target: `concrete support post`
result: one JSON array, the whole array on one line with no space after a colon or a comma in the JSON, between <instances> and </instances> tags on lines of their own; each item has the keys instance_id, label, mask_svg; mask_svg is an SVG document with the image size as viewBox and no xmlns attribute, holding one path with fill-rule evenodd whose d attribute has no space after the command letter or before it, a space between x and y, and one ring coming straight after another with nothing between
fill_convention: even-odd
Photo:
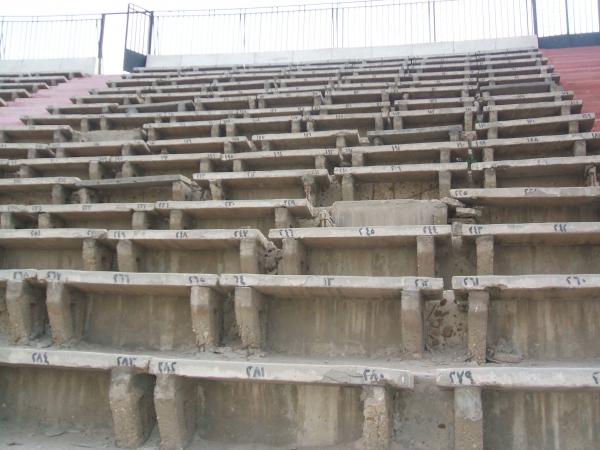
<instances>
[{"instance_id":1,"label":"concrete support post","mask_svg":"<svg viewBox=\"0 0 600 450\"><path fill-rule=\"evenodd\" d=\"M317 184L314 176L310 176L304 175L302 178L303 187L306 199L313 204L317 203L316 202L318 190L317 192Z\"/></svg>"},{"instance_id":2,"label":"concrete support post","mask_svg":"<svg viewBox=\"0 0 600 450\"><path fill-rule=\"evenodd\" d=\"M6 287L5 301L9 320L9 330L11 341L16 344L27 344L29 340L37 337L44 332L46 317L46 310L43 293L27 282L21 281L8 280Z\"/></svg>"},{"instance_id":3,"label":"concrete support post","mask_svg":"<svg viewBox=\"0 0 600 450\"><path fill-rule=\"evenodd\" d=\"M233 123L227 123L226 126L226 137L231 137L236 136L236 125ZM211 130L211 135L212 133L212 128Z\"/></svg>"},{"instance_id":4,"label":"concrete support post","mask_svg":"<svg viewBox=\"0 0 600 450\"><path fill-rule=\"evenodd\" d=\"M483 158L482 157L483 162L489 162L494 161L494 148L492 147L485 147L483 150L482 154Z\"/></svg>"},{"instance_id":5,"label":"concrete support post","mask_svg":"<svg viewBox=\"0 0 600 450\"><path fill-rule=\"evenodd\" d=\"M266 339L266 314L267 302L265 297L259 292L254 289L246 287L236 287L235 292L235 316L243 347L259 349L265 346Z\"/></svg>"},{"instance_id":6,"label":"concrete support post","mask_svg":"<svg viewBox=\"0 0 600 450\"><path fill-rule=\"evenodd\" d=\"M477 387L459 387L454 390L454 429L455 443L454 448L463 450L483 450L483 413L481 399L481 389Z\"/></svg>"},{"instance_id":7,"label":"concrete support post","mask_svg":"<svg viewBox=\"0 0 600 450\"><path fill-rule=\"evenodd\" d=\"M374 130L375 130L379 131L384 130L384 120L383 115L379 115L374 118Z\"/></svg>"},{"instance_id":8,"label":"concrete support post","mask_svg":"<svg viewBox=\"0 0 600 450\"><path fill-rule=\"evenodd\" d=\"M342 192L342 201L355 201L355 188L354 177L349 174L344 174L342 178L341 186Z\"/></svg>"},{"instance_id":9,"label":"concrete support post","mask_svg":"<svg viewBox=\"0 0 600 450\"><path fill-rule=\"evenodd\" d=\"M146 441L153 429L156 421L154 410L154 400L153 395L154 381L152 376L121 369L113 369L111 373L111 381L109 391L109 400L117 446L124 448L138 448Z\"/></svg>"},{"instance_id":10,"label":"concrete support post","mask_svg":"<svg viewBox=\"0 0 600 450\"><path fill-rule=\"evenodd\" d=\"M403 120L402 116L394 116L392 119L392 123L393 129L398 130L404 129L403 128Z\"/></svg>"},{"instance_id":11,"label":"concrete support post","mask_svg":"<svg viewBox=\"0 0 600 450\"><path fill-rule=\"evenodd\" d=\"M452 187L452 173L448 170L442 170L438 172L439 195L439 199L440 198L450 197L450 191Z\"/></svg>"},{"instance_id":12,"label":"concrete support post","mask_svg":"<svg viewBox=\"0 0 600 450\"><path fill-rule=\"evenodd\" d=\"M578 121L570 121L568 125L568 133L571 134L575 134L580 132L580 128L579 123Z\"/></svg>"},{"instance_id":13,"label":"concrete support post","mask_svg":"<svg viewBox=\"0 0 600 450\"><path fill-rule=\"evenodd\" d=\"M38 228L42 229L55 228L61 228L65 227L64 221L57 217L49 213L38 213Z\"/></svg>"},{"instance_id":14,"label":"concrete support post","mask_svg":"<svg viewBox=\"0 0 600 450\"><path fill-rule=\"evenodd\" d=\"M211 136L209 137L220 137L220 126L218 123L211 125Z\"/></svg>"},{"instance_id":15,"label":"concrete support post","mask_svg":"<svg viewBox=\"0 0 600 450\"><path fill-rule=\"evenodd\" d=\"M363 386L364 407L363 414L364 419L363 426L363 448L371 450L386 450L390 449L391 443L391 436L393 427L392 416L392 411L393 405L387 389L383 386Z\"/></svg>"},{"instance_id":16,"label":"concrete support post","mask_svg":"<svg viewBox=\"0 0 600 450\"><path fill-rule=\"evenodd\" d=\"M315 169L324 169L329 170L329 164L326 156L324 155L319 155L315 157L314 164Z\"/></svg>"},{"instance_id":17,"label":"concrete support post","mask_svg":"<svg viewBox=\"0 0 600 450\"><path fill-rule=\"evenodd\" d=\"M54 204L65 204L67 199L67 192L65 188L61 185L52 185L51 198L51 203Z\"/></svg>"},{"instance_id":18,"label":"concrete support post","mask_svg":"<svg viewBox=\"0 0 600 450\"><path fill-rule=\"evenodd\" d=\"M365 158L365 156L363 152L352 152L351 161L352 159L352 166L355 167L360 167L364 166Z\"/></svg>"},{"instance_id":19,"label":"concrete support post","mask_svg":"<svg viewBox=\"0 0 600 450\"><path fill-rule=\"evenodd\" d=\"M25 165L21 165L18 170L17 175L18 178L34 178L38 176L38 173L30 166Z\"/></svg>"},{"instance_id":20,"label":"concrete support post","mask_svg":"<svg viewBox=\"0 0 600 450\"><path fill-rule=\"evenodd\" d=\"M585 140L580 140L573 143L573 156L577 157L578 156L585 156L587 155L586 142Z\"/></svg>"},{"instance_id":21,"label":"concrete support post","mask_svg":"<svg viewBox=\"0 0 600 450\"><path fill-rule=\"evenodd\" d=\"M448 149L444 149L440 150L440 159L439 157L440 163L450 163L451 161L451 151Z\"/></svg>"},{"instance_id":22,"label":"concrete support post","mask_svg":"<svg viewBox=\"0 0 600 450\"><path fill-rule=\"evenodd\" d=\"M306 250L303 244L296 239L290 238L285 238L282 242L282 258L279 263L279 273L283 275L301 275L306 273L307 266L306 257Z\"/></svg>"},{"instance_id":23,"label":"concrete support post","mask_svg":"<svg viewBox=\"0 0 600 450\"><path fill-rule=\"evenodd\" d=\"M183 450L191 440L195 432L197 399L196 388L193 380L173 375L158 375L154 392L154 403L161 442L160 446L161 450Z\"/></svg>"},{"instance_id":24,"label":"concrete support post","mask_svg":"<svg viewBox=\"0 0 600 450\"><path fill-rule=\"evenodd\" d=\"M210 180L209 184L211 195L212 200L225 200L226 196L225 187L222 181L223 180Z\"/></svg>"},{"instance_id":25,"label":"concrete support post","mask_svg":"<svg viewBox=\"0 0 600 450\"><path fill-rule=\"evenodd\" d=\"M91 161L88 166L88 175L90 180L98 180L106 178L106 174L105 169L101 162L99 161Z\"/></svg>"},{"instance_id":26,"label":"concrete support post","mask_svg":"<svg viewBox=\"0 0 600 450\"><path fill-rule=\"evenodd\" d=\"M275 228L293 228L297 226L297 222L295 218L289 210L288 208L284 207L278 207L274 209L274 216Z\"/></svg>"},{"instance_id":27,"label":"concrete support post","mask_svg":"<svg viewBox=\"0 0 600 450\"><path fill-rule=\"evenodd\" d=\"M191 187L187 184L180 181L175 181L172 185L172 201L186 201L191 200L192 192Z\"/></svg>"},{"instance_id":28,"label":"concrete support post","mask_svg":"<svg viewBox=\"0 0 600 450\"><path fill-rule=\"evenodd\" d=\"M14 214L10 212L2 212L0 215L0 229L13 229L17 228L17 225L18 221Z\"/></svg>"},{"instance_id":29,"label":"concrete support post","mask_svg":"<svg viewBox=\"0 0 600 450\"><path fill-rule=\"evenodd\" d=\"M244 238L240 240L240 271L243 273L249 273L257 274L261 273L262 261L261 247L259 241L253 238Z\"/></svg>"},{"instance_id":30,"label":"concrete support post","mask_svg":"<svg viewBox=\"0 0 600 450\"><path fill-rule=\"evenodd\" d=\"M140 263L143 251L139 246L130 240L120 240L117 244L117 262L118 270L124 272L138 272L140 268Z\"/></svg>"},{"instance_id":31,"label":"concrete support post","mask_svg":"<svg viewBox=\"0 0 600 450\"><path fill-rule=\"evenodd\" d=\"M401 300L401 317L402 337L403 351L415 358L421 358L424 348L424 333L423 320L421 292L418 290L403 290Z\"/></svg>"},{"instance_id":32,"label":"concrete support post","mask_svg":"<svg viewBox=\"0 0 600 450\"><path fill-rule=\"evenodd\" d=\"M121 148L121 156L134 156L135 154L131 144L123 144Z\"/></svg>"},{"instance_id":33,"label":"concrete support post","mask_svg":"<svg viewBox=\"0 0 600 450\"><path fill-rule=\"evenodd\" d=\"M466 132L473 131L473 113L470 108L464 113L464 131Z\"/></svg>"},{"instance_id":34,"label":"concrete support post","mask_svg":"<svg viewBox=\"0 0 600 450\"><path fill-rule=\"evenodd\" d=\"M488 168L484 169L484 188L495 188L497 187L497 183L496 172L494 168Z\"/></svg>"},{"instance_id":35,"label":"concrete support post","mask_svg":"<svg viewBox=\"0 0 600 450\"><path fill-rule=\"evenodd\" d=\"M435 240L434 236L417 236L416 240L417 262L417 273L419 277L435 277Z\"/></svg>"},{"instance_id":36,"label":"concrete support post","mask_svg":"<svg viewBox=\"0 0 600 450\"><path fill-rule=\"evenodd\" d=\"M222 319L222 300L219 295L215 290L208 287L200 286L192 286L190 297L192 326L195 334L198 347L202 350L218 347L221 339Z\"/></svg>"},{"instance_id":37,"label":"concrete support post","mask_svg":"<svg viewBox=\"0 0 600 450\"><path fill-rule=\"evenodd\" d=\"M584 174L584 182L585 186L592 187L596 187L600 186L600 183L598 178L598 174L597 167L595 166L589 165L591 166L586 166Z\"/></svg>"},{"instance_id":38,"label":"concrete support post","mask_svg":"<svg viewBox=\"0 0 600 450\"><path fill-rule=\"evenodd\" d=\"M97 199L98 196L96 192L88 188L81 188L77 190L77 195L79 203L82 204L96 203Z\"/></svg>"},{"instance_id":39,"label":"concrete support post","mask_svg":"<svg viewBox=\"0 0 600 450\"><path fill-rule=\"evenodd\" d=\"M476 255L477 275L494 275L494 236L481 236L476 238Z\"/></svg>"},{"instance_id":40,"label":"concrete support post","mask_svg":"<svg viewBox=\"0 0 600 450\"><path fill-rule=\"evenodd\" d=\"M81 310L83 305L76 305L78 301L76 293L70 288L63 283L57 282L49 282L46 288L46 304L49 322L53 341L58 344L62 344L67 343L77 338L77 329L76 324L79 314L74 313L77 309ZM72 308L73 304L77 307Z\"/></svg>"},{"instance_id":41,"label":"concrete support post","mask_svg":"<svg viewBox=\"0 0 600 450\"><path fill-rule=\"evenodd\" d=\"M132 230L144 230L152 228L152 222L151 217L149 212L145 211L134 211L132 215L132 220L131 224Z\"/></svg>"},{"instance_id":42,"label":"concrete support post","mask_svg":"<svg viewBox=\"0 0 600 450\"><path fill-rule=\"evenodd\" d=\"M237 159L233 161L233 171L236 172L243 172L247 170L246 164L245 161L238 159Z\"/></svg>"},{"instance_id":43,"label":"concrete support post","mask_svg":"<svg viewBox=\"0 0 600 450\"><path fill-rule=\"evenodd\" d=\"M122 174L122 176L126 178L130 177L134 177L143 176L144 174L143 170L138 166L129 161L125 161L122 166L121 170Z\"/></svg>"},{"instance_id":44,"label":"concrete support post","mask_svg":"<svg viewBox=\"0 0 600 450\"><path fill-rule=\"evenodd\" d=\"M291 133L300 133L302 130L302 124L301 119L292 119L291 122Z\"/></svg>"},{"instance_id":45,"label":"concrete support post","mask_svg":"<svg viewBox=\"0 0 600 450\"><path fill-rule=\"evenodd\" d=\"M490 140L491 139L497 139L498 137L498 131L497 127L491 127L490 129L489 127L487 134L486 139Z\"/></svg>"},{"instance_id":46,"label":"concrete support post","mask_svg":"<svg viewBox=\"0 0 600 450\"><path fill-rule=\"evenodd\" d=\"M82 257L84 270L93 271L111 270L112 268L113 256L111 250L95 239L85 239L82 244Z\"/></svg>"},{"instance_id":47,"label":"concrete support post","mask_svg":"<svg viewBox=\"0 0 600 450\"><path fill-rule=\"evenodd\" d=\"M486 363L487 335L488 312L490 297L488 291L471 291L468 295L468 315L467 319L468 323L468 355L471 360L480 363Z\"/></svg>"},{"instance_id":48,"label":"concrete support post","mask_svg":"<svg viewBox=\"0 0 600 450\"><path fill-rule=\"evenodd\" d=\"M193 221L191 217L183 211L175 209L170 211L169 220L169 228L172 230L181 230L188 229L192 228L192 223Z\"/></svg>"}]
</instances>

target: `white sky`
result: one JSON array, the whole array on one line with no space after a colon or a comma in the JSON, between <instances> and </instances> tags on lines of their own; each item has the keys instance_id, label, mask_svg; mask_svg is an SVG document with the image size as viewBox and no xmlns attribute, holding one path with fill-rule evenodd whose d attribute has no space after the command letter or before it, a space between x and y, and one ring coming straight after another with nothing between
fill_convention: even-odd
<instances>
[{"instance_id":1,"label":"white sky","mask_svg":"<svg viewBox=\"0 0 600 450\"><path fill-rule=\"evenodd\" d=\"M362 10L347 8L342 21L345 25L336 35L337 42L332 46L331 12L325 11L308 14L284 13L265 15L247 15L246 30L243 34L239 16L199 17L187 17L184 21L168 18L157 19L158 29L163 32L154 40L159 54L217 53L314 48L387 45L423 42L430 38L426 3L409 10L398 7L381 8L370 17ZM436 37L438 41L475 39L483 36L527 34L527 14L521 14L519 22L514 20L514 13L507 13L512 8L525 8L525 0L462 0L458 2L441 2L436 5ZM94 14L126 11L129 2L125 0L0 0L0 16L64 14ZM265 7L322 3L336 4L339 0L137 0L136 5L151 10L184 10ZM121 73L125 30L125 15L107 16L105 31L103 73ZM564 0L537 0L540 35L560 34L565 32ZM571 7L582 8L577 14L571 13L572 29L580 26L580 31L598 31L597 0L569 0ZM76 54L78 48L93 48L97 36L89 25L86 32L73 28L66 38L73 46L72 54ZM13 56L32 51L25 43L40 40L31 32L24 32L26 38L16 35L0 36L5 45L23 42L23 49L12 49ZM43 58L55 44L47 38L45 47L40 42L35 58ZM46 28L45 34L56 37L62 28ZM477 17L485 17L489 21L472 19Z\"/></svg>"}]
</instances>

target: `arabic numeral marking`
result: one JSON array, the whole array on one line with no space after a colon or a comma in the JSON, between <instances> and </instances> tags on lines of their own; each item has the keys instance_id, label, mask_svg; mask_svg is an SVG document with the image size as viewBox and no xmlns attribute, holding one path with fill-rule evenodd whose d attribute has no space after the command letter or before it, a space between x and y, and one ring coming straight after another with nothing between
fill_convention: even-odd
<instances>
[{"instance_id":1,"label":"arabic numeral marking","mask_svg":"<svg viewBox=\"0 0 600 450\"><path fill-rule=\"evenodd\" d=\"M479 286L479 278L477 277L464 277L463 280L463 286L468 287L474 287Z\"/></svg>"}]
</instances>

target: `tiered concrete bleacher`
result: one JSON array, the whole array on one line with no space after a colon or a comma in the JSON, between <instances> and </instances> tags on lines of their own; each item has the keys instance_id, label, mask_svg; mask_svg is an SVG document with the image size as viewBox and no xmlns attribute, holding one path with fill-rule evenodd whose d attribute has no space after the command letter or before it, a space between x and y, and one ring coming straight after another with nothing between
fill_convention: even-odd
<instances>
[{"instance_id":1,"label":"tiered concrete bleacher","mask_svg":"<svg viewBox=\"0 0 600 450\"><path fill-rule=\"evenodd\" d=\"M595 448L600 437L598 326L600 219L600 135L592 130L595 119L573 92L562 90L558 75L536 48L441 56L245 66L140 68L64 106L48 106L49 115L23 116L24 127L0 127L0 418L12 430L78 429L119 447L202 448L304 448L421 449ZM0 92L9 84L13 96L69 79L59 74L41 74L0 80Z\"/></svg>"}]
</instances>

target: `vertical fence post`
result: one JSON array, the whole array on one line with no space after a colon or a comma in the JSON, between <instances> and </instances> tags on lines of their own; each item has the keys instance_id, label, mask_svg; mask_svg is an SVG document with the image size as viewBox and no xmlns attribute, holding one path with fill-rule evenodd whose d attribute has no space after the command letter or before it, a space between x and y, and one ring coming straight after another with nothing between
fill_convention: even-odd
<instances>
[{"instance_id":1,"label":"vertical fence post","mask_svg":"<svg viewBox=\"0 0 600 450\"><path fill-rule=\"evenodd\" d=\"M150 11L149 18L148 42L147 47L147 51L146 53L147 55L151 54L152 48L152 40L154 24L154 11Z\"/></svg>"},{"instance_id":2,"label":"vertical fence post","mask_svg":"<svg viewBox=\"0 0 600 450\"><path fill-rule=\"evenodd\" d=\"M569 35L570 33L569 17L568 4L568 0L564 0L565 9L566 23L566 34Z\"/></svg>"},{"instance_id":3,"label":"vertical fence post","mask_svg":"<svg viewBox=\"0 0 600 450\"><path fill-rule=\"evenodd\" d=\"M537 11L537 7L536 0L531 0L532 19L534 35L538 37L538 24Z\"/></svg>"},{"instance_id":4,"label":"vertical fence post","mask_svg":"<svg viewBox=\"0 0 600 450\"><path fill-rule=\"evenodd\" d=\"M102 73L103 50L104 35L106 14L102 14L101 16L100 25L100 31L98 45L98 50L97 54L98 62L98 66L97 70L98 74Z\"/></svg>"}]
</instances>

